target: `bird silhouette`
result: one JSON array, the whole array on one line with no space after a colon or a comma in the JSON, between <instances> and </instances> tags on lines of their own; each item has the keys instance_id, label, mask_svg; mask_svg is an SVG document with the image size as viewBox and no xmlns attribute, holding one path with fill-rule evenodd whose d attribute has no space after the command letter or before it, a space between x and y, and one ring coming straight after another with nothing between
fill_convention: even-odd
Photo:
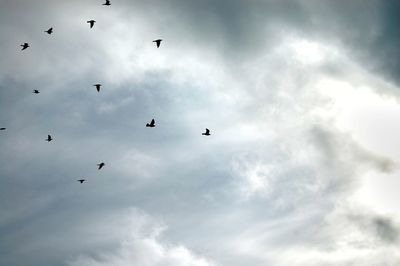
<instances>
[{"instance_id":1,"label":"bird silhouette","mask_svg":"<svg viewBox=\"0 0 400 266\"><path fill-rule=\"evenodd\" d=\"M2 127L4 128L0 128L0 130L6 130L6 128Z\"/></svg>"},{"instance_id":2,"label":"bird silhouette","mask_svg":"<svg viewBox=\"0 0 400 266\"><path fill-rule=\"evenodd\" d=\"M30 47L28 43L23 43L25 44L19 45L23 48L20 50L24 50L28 48L29 47Z\"/></svg>"},{"instance_id":3,"label":"bird silhouette","mask_svg":"<svg viewBox=\"0 0 400 266\"><path fill-rule=\"evenodd\" d=\"M210 130L206 128L206 132L204 133L201 134L203 135L208 136L212 135L210 134Z\"/></svg>"},{"instance_id":4,"label":"bird silhouette","mask_svg":"<svg viewBox=\"0 0 400 266\"><path fill-rule=\"evenodd\" d=\"M146 124L146 127L155 127L155 120L153 119L152 118L151 122Z\"/></svg>"},{"instance_id":5,"label":"bird silhouette","mask_svg":"<svg viewBox=\"0 0 400 266\"><path fill-rule=\"evenodd\" d=\"M86 22L90 24L90 28L93 28L94 24L96 21L95 20L91 20Z\"/></svg>"},{"instance_id":6,"label":"bird silhouette","mask_svg":"<svg viewBox=\"0 0 400 266\"><path fill-rule=\"evenodd\" d=\"M103 85L99 84L95 84L92 86L95 86L98 93L99 91L100 93L100 87Z\"/></svg>"},{"instance_id":7,"label":"bird silhouette","mask_svg":"<svg viewBox=\"0 0 400 266\"><path fill-rule=\"evenodd\" d=\"M46 140L47 141L49 142L53 140L51 136L49 134Z\"/></svg>"},{"instance_id":8,"label":"bird silhouette","mask_svg":"<svg viewBox=\"0 0 400 266\"><path fill-rule=\"evenodd\" d=\"M98 170L100 170L105 164L106 163L102 162L96 165L98 165Z\"/></svg>"},{"instance_id":9,"label":"bird silhouette","mask_svg":"<svg viewBox=\"0 0 400 266\"><path fill-rule=\"evenodd\" d=\"M80 179L76 181L80 182L82 184L85 180L86 179Z\"/></svg>"},{"instance_id":10,"label":"bird silhouette","mask_svg":"<svg viewBox=\"0 0 400 266\"><path fill-rule=\"evenodd\" d=\"M46 31L43 32L45 32L49 34L49 35L53 33L53 28L52 27L50 28Z\"/></svg>"},{"instance_id":11,"label":"bird silhouette","mask_svg":"<svg viewBox=\"0 0 400 266\"><path fill-rule=\"evenodd\" d=\"M159 48L161 43L162 39L159 39L152 41L155 42L157 46L157 48Z\"/></svg>"},{"instance_id":12,"label":"bird silhouette","mask_svg":"<svg viewBox=\"0 0 400 266\"><path fill-rule=\"evenodd\" d=\"M110 6L111 5L110 0L106 0L106 3L105 3L101 5Z\"/></svg>"},{"instance_id":13,"label":"bird silhouette","mask_svg":"<svg viewBox=\"0 0 400 266\"><path fill-rule=\"evenodd\" d=\"M34 95L35 94L39 94L40 92L39 91L35 89L36 90L33 90Z\"/></svg>"}]
</instances>

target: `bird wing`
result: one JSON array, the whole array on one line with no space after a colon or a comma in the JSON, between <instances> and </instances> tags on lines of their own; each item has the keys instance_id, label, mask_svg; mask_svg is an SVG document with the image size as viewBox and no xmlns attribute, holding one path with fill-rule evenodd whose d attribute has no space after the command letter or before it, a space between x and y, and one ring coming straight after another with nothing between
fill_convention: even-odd
<instances>
[{"instance_id":1,"label":"bird wing","mask_svg":"<svg viewBox=\"0 0 400 266\"><path fill-rule=\"evenodd\" d=\"M206 128L206 132L207 134L211 131L210 130Z\"/></svg>"},{"instance_id":2,"label":"bird wing","mask_svg":"<svg viewBox=\"0 0 400 266\"><path fill-rule=\"evenodd\" d=\"M151 121L151 125L154 125L155 124L155 120L153 118Z\"/></svg>"},{"instance_id":3,"label":"bird wing","mask_svg":"<svg viewBox=\"0 0 400 266\"><path fill-rule=\"evenodd\" d=\"M160 39L152 41L155 42L157 47L157 49L160 45L161 41Z\"/></svg>"}]
</instances>

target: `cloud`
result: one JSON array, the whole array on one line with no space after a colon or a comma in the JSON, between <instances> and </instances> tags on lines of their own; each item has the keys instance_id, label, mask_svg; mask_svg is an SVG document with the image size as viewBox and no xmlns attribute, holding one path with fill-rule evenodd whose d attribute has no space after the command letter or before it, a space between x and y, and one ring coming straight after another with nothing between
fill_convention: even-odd
<instances>
[{"instance_id":1,"label":"cloud","mask_svg":"<svg viewBox=\"0 0 400 266\"><path fill-rule=\"evenodd\" d=\"M370 174L382 176L381 186L387 186L385 176L396 174L399 159L393 142L400 131L394 127L384 127L399 119L390 108L381 113L375 106L397 106L398 99L396 71L396 37L388 36L396 31L395 2L354 1L348 2L295 1L188 1L178 0L156 1L114 1L111 7L104 7L97 1L78 2L6 0L0 12L0 35L4 56L0 64L0 124L8 129L0 135L0 165L1 194L0 243L0 264L13 266L67 263L72 266L95 265L253 265L396 265L399 255L394 245L398 242L398 215L394 213L381 214L368 209L360 211L363 202L348 203ZM22 54L19 50L19 44L28 40L32 46ZM149 129L144 126L152 118L156 118L157 128ZM85 22L90 18L98 20L92 31ZM158 50L151 41L157 38L165 40ZM206 127L211 129L211 136L206 138L200 134ZM99 82L103 84L101 93L97 93L92 85ZM49 36L43 33L50 26L54 26L54 35ZM49 132L56 140L51 143L43 142ZM100 172L95 165L101 161L107 163ZM82 176L88 180L82 186L75 181ZM40 89L41 95L32 95L32 89Z\"/></svg>"},{"instance_id":2,"label":"cloud","mask_svg":"<svg viewBox=\"0 0 400 266\"><path fill-rule=\"evenodd\" d=\"M391 218L377 215L365 214L362 213L358 214L354 212L349 214L349 219L353 221L362 229L365 229L368 233L368 231L379 240L383 241L386 244L391 244L395 245L398 243L399 237L400 228Z\"/></svg>"},{"instance_id":3,"label":"cloud","mask_svg":"<svg viewBox=\"0 0 400 266\"><path fill-rule=\"evenodd\" d=\"M121 230L125 231L125 235L121 241L120 246L116 251L109 251L105 253L95 254L93 257L84 255L72 260L67 264L70 266L90 266L111 265L122 266L136 264L147 266L159 265L168 266L176 265L189 266L212 266L216 265L211 261L196 255L182 245L174 245L163 243L160 240L163 230L167 230L165 226L157 224L153 219L144 213L137 210L131 210L129 217L133 221Z\"/></svg>"}]
</instances>

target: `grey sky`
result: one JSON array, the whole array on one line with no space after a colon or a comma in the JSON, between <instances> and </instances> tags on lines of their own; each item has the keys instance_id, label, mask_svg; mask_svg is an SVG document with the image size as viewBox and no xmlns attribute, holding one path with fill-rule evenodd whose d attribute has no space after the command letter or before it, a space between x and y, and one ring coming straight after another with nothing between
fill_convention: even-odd
<instances>
[{"instance_id":1,"label":"grey sky","mask_svg":"<svg viewBox=\"0 0 400 266\"><path fill-rule=\"evenodd\" d=\"M2 0L0 11L0 126L8 129L0 132L0 265L121 266L133 265L152 266L290 266L398 265L400 261L398 246L400 226L398 163L400 158L397 121L400 117L399 94L399 3L395 1L238 1L186 1L182 0L144 1L113 0L110 7L102 6L103 1ZM155 129L144 127L153 117L157 122ZM200 135L206 127L212 130L210 138ZM19 45L27 41L32 46L22 52ZM158 50L152 40L159 38L164 39ZM86 22L91 19L98 21L91 30ZM103 84L100 94L92 85L97 83ZM54 141L45 143L46 134L52 134ZM95 165L105 161L105 167L99 171ZM54 27L51 37L42 31ZM75 181L81 178L88 179L83 185ZM40 90L40 95L31 94L34 89Z\"/></svg>"}]
</instances>

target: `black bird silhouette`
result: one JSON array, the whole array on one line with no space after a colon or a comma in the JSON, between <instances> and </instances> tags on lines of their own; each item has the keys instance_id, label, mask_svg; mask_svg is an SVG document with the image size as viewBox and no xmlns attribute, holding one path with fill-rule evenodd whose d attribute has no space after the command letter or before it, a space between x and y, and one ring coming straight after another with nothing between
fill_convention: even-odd
<instances>
[{"instance_id":1,"label":"black bird silhouette","mask_svg":"<svg viewBox=\"0 0 400 266\"><path fill-rule=\"evenodd\" d=\"M98 165L98 170L100 170L105 164L106 163L102 162L96 165Z\"/></svg>"},{"instance_id":2,"label":"black bird silhouette","mask_svg":"<svg viewBox=\"0 0 400 266\"><path fill-rule=\"evenodd\" d=\"M90 28L93 28L94 24L96 21L95 20L91 20L86 22L90 24Z\"/></svg>"},{"instance_id":3,"label":"black bird silhouette","mask_svg":"<svg viewBox=\"0 0 400 266\"><path fill-rule=\"evenodd\" d=\"M159 48L161 43L162 39L159 39L152 41L155 42L157 46L157 48Z\"/></svg>"},{"instance_id":4,"label":"black bird silhouette","mask_svg":"<svg viewBox=\"0 0 400 266\"><path fill-rule=\"evenodd\" d=\"M92 85L95 86L98 93L100 91L100 87L103 85L100 84L96 84Z\"/></svg>"},{"instance_id":5,"label":"black bird silhouette","mask_svg":"<svg viewBox=\"0 0 400 266\"><path fill-rule=\"evenodd\" d=\"M49 134L46 140L47 141L49 142L53 140L51 136Z\"/></svg>"},{"instance_id":6,"label":"black bird silhouette","mask_svg":"<svg viewBox=\"0 0 400 266\"><path fill-rule=\"evenodd\" d=\"M151 124L147 123L146 126L147 127L155 127L155 121L153 118L150 123Z\"/></svg>"},{"instance_id":7,"label":"black bird silhouette","mask_svg":"<svg viewBox=\"0 0 400 266\"><path fill-rule=\"evenodd\" d=\"M33 92L34 94L38 94L41 93L37 90L34 90Z\"/></svg>"},{"instance_id":8,"label":"black bird silhouette","mask_svg":"<svg viewBox=\"0 0 400 266\"><path fill-rule=\"evenodd\" d=\"M49 34L49 35L53 33L53 28L52 27L50 28L46 31L43 32L45 32Z\"/></svg>"},{"instance_id":9,"label":"black bird silhouette","mask_svg":"<svg viewBox=\"0 0 400 266\"><path fill-rule=\"evenodd\" d=\"M102 5L109 6L111 5L110 0L106 0L106 1L107 2Z\"/></svg>"},{"instance_id":10,"label":"black bird silhouette","mask_svg":"<svg viewBox=\"0 0 400 266\"><path fill-rule=\"evenodd\" d=\"M206 132L204 133L201 134L203 135L208 136L212 135L210 134L210 130L206 128Z\"/></svg>"},{"instance_id":11,"label":"black bird silhouette","mask_svg":"<svg viewBox=\"0 0 400 266\"><path fill-rule=\"evenodd\" d=\"M6 128L2 127L4 128L0 128L0 130L6 130Z\"/></svg>"},{"instance_id":12,"label":"black bird silhouette","mask_svg":"<svg viewBox=\"0 0 400 266\"><path fill-rule=\"evenodd\" d=\"M23 43L25 44L19 45L23 48L21 49L24 50L28 48L29 47L30 47L28 43Z\"/></svg>"},{"instance_id":13,"label":"black bird silhouette","mask_svg":"<svg viewBox=\"0 0 400 266\"><path fill-rule=\"evenodd\" d=\"M80 182L82 184L85 180L86 179L80 179L76 181Z\"/></svg>"}]
</instances>

